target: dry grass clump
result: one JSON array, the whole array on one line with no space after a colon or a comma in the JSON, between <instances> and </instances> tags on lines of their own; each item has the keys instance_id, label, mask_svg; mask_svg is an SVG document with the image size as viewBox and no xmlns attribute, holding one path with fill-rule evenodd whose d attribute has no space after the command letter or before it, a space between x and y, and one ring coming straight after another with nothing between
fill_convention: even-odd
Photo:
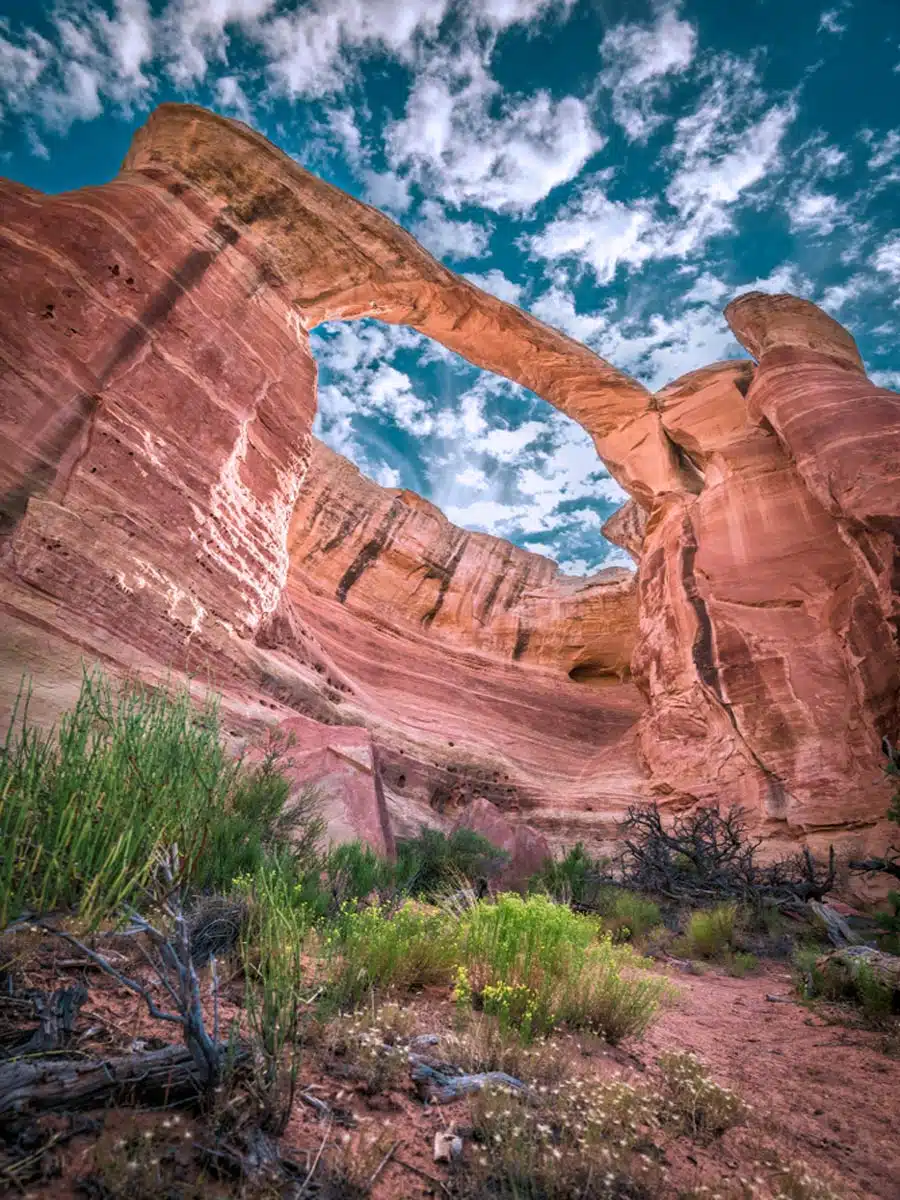
<instances>
[{"instance_id":1,"label":"dry grass clump","mask_svg":"<svg viewBox=\"0 0 900 1200\"><path fill-rule=\"evenodd\" d=\"M138 1115L124 1128L103 1134L94 1151L91 1167L78 1181L79 1193L105 1200L115 1197L127 1197L131 1200L156 1200L164 1196L177 1196L181 1200L224 1200L235 1195L235 1191L225 1181L217 1179L200 1164L192 1123L173 1113L151 1125ZM247 1199L261 1195L257 1189L246 1189Z\"/></svg>"},{"instance_id":2,"label":"dry grass clump","mask_svg":"<svg viewBox=\"0 0 900 1200\"><path fill-rule=\"evenodd\" d=\"M810 1174L807 1164L801 1160L780 1166L777 1174L771 1182L775 1200L841 1200L840 1194L833 1190L830 1185Z\"/></svg>"},{"instance_id":3,"label":"dry grass clump","mask_svg":"<svg viewBox=\"0 0 900 1200\"><path fill-rule=\"evenodd\" d=\"M739 1096L711 1080L697 1057L689 1052L677 1051L661 1055L658 1061L663 1075L666 1096L662 1114L663 1121L698 1140L710 1140L745 1120L751 1110Z\"/></svg>"},{"instance_id":4,"label":"dry grass clump","mask_svg":"<svg viewBox=\"0 0 900 1200\"><path fill-rule=\"evenodd\" d=\"M347 1133L327 1146L315 1174L315 1188L309 1195L314 1195L320 1200L368 1200L373 1184L383 1167L385 1158L394 1143L386 1133L354 1137Z\"/></svg>"},{"instance_id":5,"label":"dry grass clump","mask_svg":"<svg viewBox=\"0 0 900 1200\"><path fill-rule=\"evenodd\" d=\"M644 1150L650 1148L649 1133L655 1122L655 1100L649 1093L618 1081L591 1083L579 1080L566 1085L538 1089L538 1102L503 1089L480 1092L469 1101L475 1144L452 1176L453 1195L472 1199L489 1196L498 1200L567 1200L587 1195L598 1200L640 1200L654 1194L662 1177L659 1167Z\"/></svg>"},{"instance_id":6,"label":"dry grass clump","mask_svg":"<svg viewBox=\"0 0 900 1200\"><path fill-rule=\"evenodd\" d=\"M496 1018L483 1014L472 1014L461 1029L440 1038L440 1056L468 1073L500 1071L519 1079L528 1084L550 1086L560 1082L567 1074L567 1056L565 1050L566 1035L557 1035L552 1039L536 1039L530 1043L524 1043L518 1034L504 1029Z\"/></svg>"},{"instance_id":7,"label":"dry grass clump","mask_svg":"<svg viewBox=\"0 0 900 1200\"><path fill-rule=\"evenodd\" d=\"M329 1023L324 1033L322 1048L327 1058L327 1065L332 1073L357 1083L367 1094L374 1095L400 1089L408 1082L408 1052L397 1032L400 1022L392 1023L393 1012L387 1014L387 1019L379 1025L369 1012L360 1012L340 1017Z\"/></svg>"}]
</instances>

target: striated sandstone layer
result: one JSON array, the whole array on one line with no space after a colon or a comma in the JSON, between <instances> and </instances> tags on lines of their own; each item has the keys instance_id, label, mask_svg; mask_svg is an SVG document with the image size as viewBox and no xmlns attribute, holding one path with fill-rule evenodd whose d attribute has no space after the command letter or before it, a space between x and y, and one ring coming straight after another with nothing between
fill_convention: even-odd
<instances>
[{"instance_id":1,"label":"striated sandstone layer","mask_svg":"<svg viewBox=\"0 0 900 1200\"><path fill-rule=\"evenodd\" d=\"M223 691L230 732L238 742L265 722L299 720L307 763L346 761L346 746L372 746L370 781L343 813L350 827L379 845L389 839L375 785L381 784L394 832L412 832L421 819L444 825L478 796L527 819L557 841L605 842L626 804L653 796L673 805L740 802L773 841L832 838L876 847L889 792L881 774L881 737L898 737L897 572L900 399L866 381L852 337L812 305L790 297L741 296L726 316L754 358L696 370L654 395L576 342L452 274L387 218L311 175L248 128L190 106L162 105L139 133L117 179L67 196L44 196L12 183L0 187L0 253L9 297L0 314L0 698L7 706L24 668L34 675L36 710L50 718L73 694L81 655L150 677L181 669ZM640 565L579 580L562 576L551 561L487 536L457 529L420 496L377 486L310 436L317 396L307 331L321 321L366 316L410 325L483 366L529 387L580 422L632 499L605 527Z\"/></svg>"}]
</instances>

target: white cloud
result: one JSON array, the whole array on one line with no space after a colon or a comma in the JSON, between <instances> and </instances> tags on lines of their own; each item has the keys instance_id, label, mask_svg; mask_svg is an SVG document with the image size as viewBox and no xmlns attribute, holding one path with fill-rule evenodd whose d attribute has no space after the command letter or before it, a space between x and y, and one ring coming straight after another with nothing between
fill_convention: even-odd
<instances>
[{"instance_id":1,"label":"white cloud","mask_svg":"<svg viewBox=\"0 0 900 1200\"><path fill-rule=\"evenodd\" d=\"M756 291L774 294L785 293L802 294L810 290L812 286L809 280L801 274L794 264L785 262L781 264L766 276L757 278L747 283L739 285L731 291L734 296L747 292Z\"/></svg>"},{"instance_id":2,"label":"white cloud","mask_svg":"<svg viewBox=\"0 0 900 1200\"><path fill-rule=\"evenodd\" d=\"M866 291L868 282L864 276L857 275L850 278L844 283L830 286L823 292L819 303L821 307L831 314L836 314L848 303L859 298Z\"/></svg>"},{"instance_id":3,"label":"white cloud","mask_svg":"<svg viewBox=\"0 0 900 1200\"><path fill-rule=\"evenodd\" d=\"M402 215L410 208L412 201L409 182L391 171L383 171L365 170L362 175L366 198L375 207L386 210L396 215Z\"/></svg>"},{"instance_id":4,"label":"white cloud","mask_svg":"<svg viewBox=\"0 0 900 1200\"><path fill-rule=\"evenodd\" d=\"M216 82L214 88L214 96L217 107L249 124L252 122L252 112L249 100L238 79L232 75L220 77Z\"/></svg>"},{"instance_id":5,"label":"white cloud","mask_svg":"<svg viewBox=\"0 0 900 1200\"><path fill-rule=\"evenodd\" d=\"M238 28L249 35L260 28L259 22L274 9L275 0L171 0L160 17L157 30L161 52L171 79L179 88L189 88L204 80L212 64L228 63L229 27Z\"/></svg>"},{"instance_id":6,"label":"white cloud","mask_svg":"<svg viewBox=\"0 0 900 1200\"><path fill-rule=\"evenodd\" d=\"M661 251L659 228L648 201L639 200L631 205L609 199L601 186L587 186L577 199L546 225L541 232L527 239L526 243L533 256L552 262L573 260L579 272L590 267L598 283L605 284L612 282L620 263L635 269L651 258L659 256Z\"/></svg>"},{"instance_id":7,"label":"white cloud","mask_svg":"<svg viewBox=\"0 0 900 1200\"><path fill-rule=\"evenodd\" d=\"M573 178L604 142L593 125L585 101L571 96L557 100L541 89L516 99L509 97L487 71L481 57L470 47L447 55L435 54L415 79L403 117L389 125L385 137L387 157L393 170L406 170L418 184L450 205L474 204L499 212L526 212L555 188Z\"/></svg>"},{"instance_id":8,"label":"white cloud","mask_svg":"<svg viewBox=\"0 0 900 1200\"><path fill-rule=\"evenodd\" d=\"M900 370L876 370L869 373L869 377L877 386L900 392Z\"/></svg>"},{"instance_id":9,"label":"white cloud","mask_svg":"<svg viewBox=\"0 0 900 1200\"><path fill-rule=\"evenodd\" d=\"M729 288L724 283L707 272L703 272L694 282L689 290L682 298L684 303L693 304L718 304L728 294Z\"/></svg>"},{"instance_id":10,"label":"white cloud","mask_svg":"<svg viewBox=\"0 0 900 1200\"><path fill-rule=\"evenodd\" d=\"M25 128L26 143L30 154L38 159L49 160L50 156L50 151L38 135L34 127L31 123L26 123Z\"/></svg>"},{"instance_id":11,"label":"white cloud","mask_svg":"<svg viewBox=\"0 0 900 1200\"><path fill-rule=\"evenodd\" d=\"M600 83L610 90L613 116L630 140L642 142L667 119L666 115L654 107L654 103L668 96L671 78L685 73L693 62L697 41L696 27L678 17L679 3L673 3L657 13L655 22L650 26L625 22L610 29L601 43L600 52L607 65L600 75Z\"/></svg>"},{"instance_id":12,"label":"white cloud","mask_svg":"<svg viewBox=\"0 0 900 1200\"><path fill-rule=\"evenodd\" d=\"M486 474L483 469L474 467L469 465L456 474L456 482L464 487L479 491L484 491L490 485Z\"/></svg>"},{"instance_id":13,"label":"white cloud","mask_svg":"<svg viewBox=\"0 0 900 1200\"><path fill-rule=\"evenodd\" d=\"M665 157L675 165L664 194L671 210L667 213L658 197L617 200L607 194L612 172L602 171L586 182L577 196L538 233L522 240L533 256L554 264L569 264L576 278L588 268L600 284L610 284L621 264L634 272L650 261L676 258L687 260L698 255L712 238L732 230L735 209L751 190L768 179L780 164L782 141L796 113L793 102L772 104L757 85L755 64L724 56L706 69L715 76L694 109L676 123L674 137Z\"/></svg>"},{"instance_id":14,"label":"white cloud","mask_svg":"<svg viewBox=\"0 0 900 1200\"><path fill-rule=\"evenodd\" d=\"M879 139L871 130L865 130L864 137L871 151L867 164L870 171L878 171L894 162L900 155L900 130L890 130Z\"/></svg>"},{"instance_id":15,"label":"white cloud","mask_svg":"<svg viewBox=\"0 0 900 1200\"><path fill-rule=\"evenodd\" d=\"M818 24L818 31L840 36L847 30L847 24L843 18L847 5L840 5L834 8L825 10L821 13Z\"/></svg>"},{"instance_id":16,"label":"white cloud","mask_svg":"<svg viewBox=\"0 0 900 1200\"><path fill-rule=\"evenodd\" d=\"M483 274L466 273L466 278L481 289L511 304L519 305L524 290L524 286L511 280L498 268L492 268Z\"/></svg>"},{"instance_id":17,"label":"white cloud","mask_svg":"<svg viewBox=\"0 0 900 1200\"><path fill-rule=\"evenodd\" d=\"M377 483L386 488L397 488L401 486L401 473L398 469L387 464L381 464L374 472L373 477Z\"/></svg>"},{"instance_id":18,"label":"white cloud","mask_svg":"<svg viewBox=\"0 0 900 1200\"><path fill-rule=\"evenodd\" d=\"M669 237L669 251L682 256L700 248L714 235L726 232L733 225L729 210L743 194L764 179L779 163L781 142L796 113L793 104L773 105L755 122L738 133L723 136L721 128L713 124L719 103L716 97L709 99L701 122L680 131L683 162L674 174L666 191L667 198L678 211L679 219Z\"/></svg>"},{"instance_id":19,"label":"white cloud","mask_svg":"<svg viewBox=\"0 0 900 1200\"><path fill-rule=\"evenodd\" d=\"M547 432L546 421L529 421L515 428L508 429L493 427L488 429L471 443L471 449L499 462L512 463L520 460L521 453Z\"/></svg>"},{"instance_id":20,"label":"white cloud","mask_svg":"<svg viewBox=\"0 0 900 1200\"><path fill-rule=\"evenodd\" d=\"M900 282L900 235L887 238L876 251L872 259L872 264L876 270L887 275L895 282Z\"/></svg>"},{"instance_id":21,"label":"white cloud","mask_svg":"<svg viewBox=\"0 0 900 1200\"><path fill-rule=\"evenodd\" d=\"M515 24L528 24L550 13L559 16L568 15L576 0L469 0L469 13L472 18L497 30L505 29Z\"/></svg>"},{"instance_id":22,"label":"white cloud","mask_svg":"<svg viewBox=\"0 0 900 1200\"><path fill-rule=\"evenodd\" d=\"M839 224L846 222L848 216L847 209L835 196L812 190L804 190L793 197L789 209L790 228L794 232L806 232L821 236L829 235Z\"/></svg>"},{"instance_id":23,"label":"white cloud","mask_svg":"<svg viewBox=\"0 0 900 1200\"><path fill-rule=\"evenodd\" d=\"M595 347L603 356L638 378L654 391L690 371L731 356L741 350L718 308L700 306L687 309L680 314L655 314L638 325L614 325L596 342Z\"/></svg>"},{"instance_id":24,"label":"white cloud","mask_svg":"<svg viewBox=\"0 0 900 1200\"><path fill-rule=\"evenodd\" d=\"M332 136L340 148L344 161L353 166L358 168L366 157L362 134L358 125L355 111L350 106L330 107L326 117L327 125Z\"/></svg>"},{"instance_id":25,"label":"white cloud","mask_svg":"<svg viewBox=\"0 0 900 1200\"><path fill-rule=\"evenodd\" d=\"M427 200L421 206L411 230L417 239L438 259L448 258L455 261L461 261L482 256L488 248L492 226L488 224L481 225L471 221L456 221L448 218L441 204L434 200Z\"/></svg>"},{"instance_id":26,"label":"white cloud","mask_svg":"<svg viewBox=\"0 0 900 1200\"><path fill-rule=\"evenodd\" d=\"M576 340L588 344L596 340L599 335L609 327L609 319L601 313L583 314L576 311L574 297L560 285L555 285L529 305L530 311L541 320L552 326L561 330Z\"/></svg>"}]
</instances>

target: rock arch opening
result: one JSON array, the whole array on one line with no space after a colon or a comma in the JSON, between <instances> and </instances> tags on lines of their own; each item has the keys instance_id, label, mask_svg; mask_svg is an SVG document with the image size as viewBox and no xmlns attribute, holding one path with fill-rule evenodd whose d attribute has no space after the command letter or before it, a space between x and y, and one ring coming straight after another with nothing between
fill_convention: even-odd
<instances>
[{"instance_id":1,"label":"rock arch opening","mask_svg":"<svg viewBox=\"0 0 900 1200\"><path fill-rule=\"evenodd\" d=\"M311 332L311 344L318 366L318 406L313 431L328 447L352 461L368 478L390 490L418 496L437 507L452 524L469 531L489 534L556 562L562 574L585 577L607 567L632 567L632 557L605 537L602 528L628 498L603 465L588 434L577 423L522 386L477 367L414 329L366 319L321 325Z\"/></svg>"}]
</instances>

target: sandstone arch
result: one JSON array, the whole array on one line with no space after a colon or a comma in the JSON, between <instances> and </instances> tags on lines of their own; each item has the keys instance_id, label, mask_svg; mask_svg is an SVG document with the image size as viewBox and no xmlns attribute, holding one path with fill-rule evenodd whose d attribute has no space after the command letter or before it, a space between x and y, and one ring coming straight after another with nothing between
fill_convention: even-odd
<instances>
[{"instance_id":1,"label":"sandstone arch","mask_svg":"<svg viewBox=\"0 0 900 1200\"><path fill-rule=\"evenodd\" d=\"M757 362L715 364L671 384L656 397L571 339L455 277L381 214L319 181L248 128L189 106L163 105L137 135L119 177L107 185L52 198L9 184L1 192L4 268L17 301L2 313L2 488L6 498L2 588L10 633L4 683L42 657L38 630L143 669L173 664L199 668L246 706L268 704L330 721L370 724L413 801L474 771L483 792L540 809L547 826L568 833L603 826L627 800L654 793L677 802L741 800L772 835L791 838L858 827L874 838L887 793L880 775L879 738L897 734L898 398L865 380L851 336L809 304L790 297L741 297L727 314ZM310 439L316 380L305 332L322 320L366 316L409 324L483 366L528 386L580 422L634 502L608 528L641 561L637 585L609 576L571 586L529 559L454 530L423 501L377 490L355 527L323 529L344 501L334 487L316 511L311 481L339 470ZM480 725L477 753L438 708L430 725L404 654L456 704ZM390 556L418 555L416 592L372 587L374 557L388 573ZM645 701L627 683L598 691L589 679L623 673L629 655ZM503 577L520 581L520 595L503 594ZM465 588L480 572L498 584Z\"/></svg>"}]
</instances>

